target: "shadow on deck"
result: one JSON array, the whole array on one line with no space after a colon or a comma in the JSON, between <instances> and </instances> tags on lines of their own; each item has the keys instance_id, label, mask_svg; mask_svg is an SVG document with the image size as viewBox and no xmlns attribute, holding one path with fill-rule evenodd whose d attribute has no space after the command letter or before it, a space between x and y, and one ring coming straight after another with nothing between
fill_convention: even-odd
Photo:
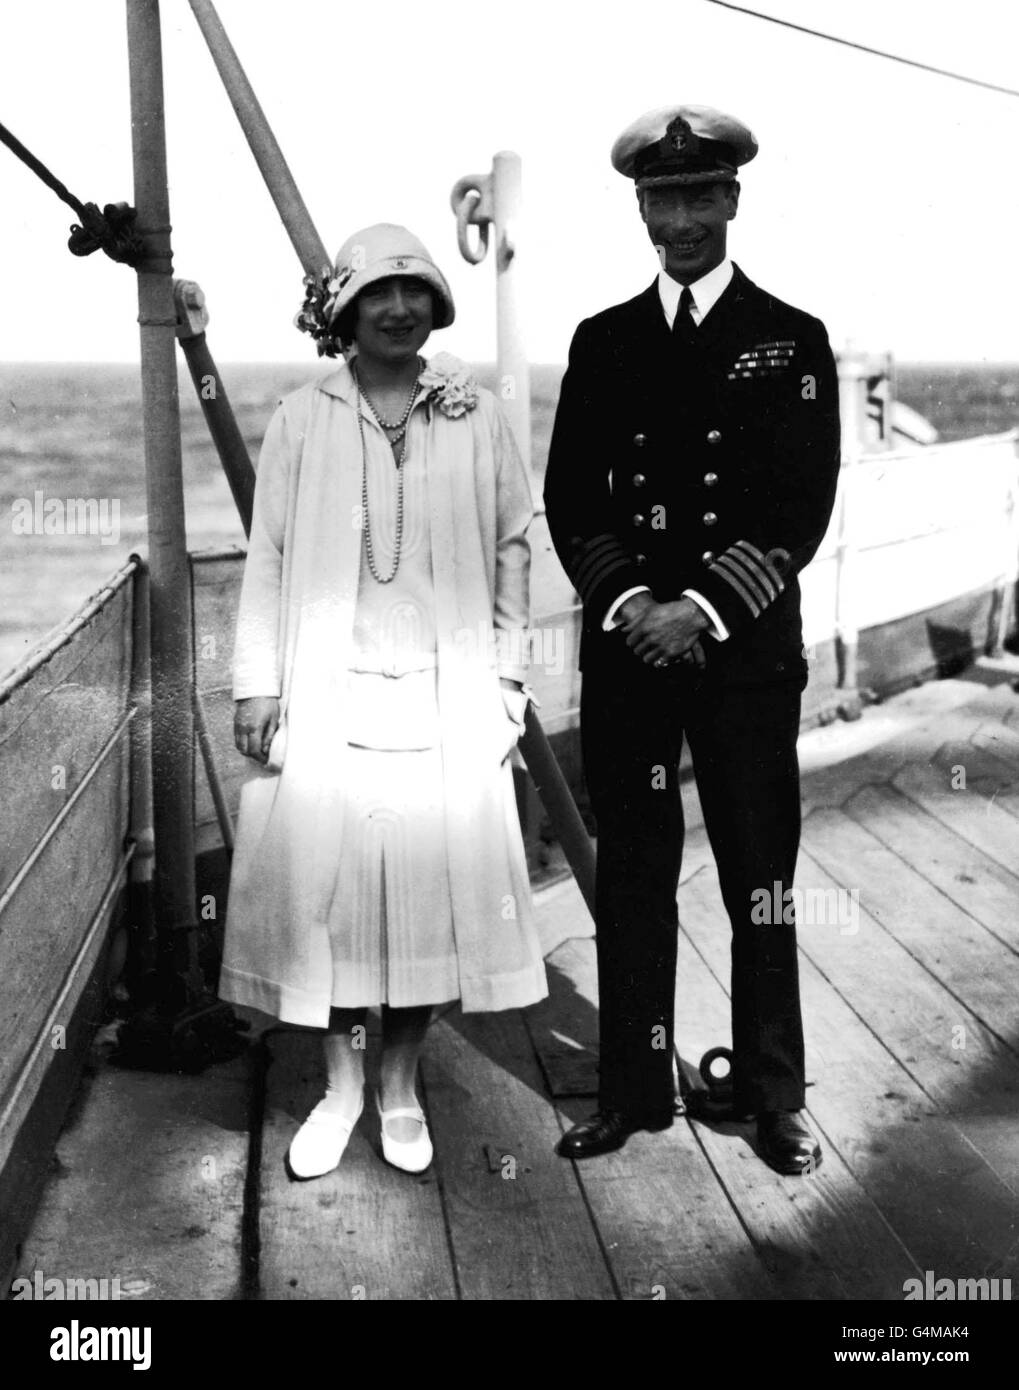
<instances>
[{"instance_id":1,"label":"shadow on deck","mask_svg":"<svg viewBox=\"0 0 1019 1390\"><path fill-rule=\"evenodd\" d=\"M1012 691L1016 663L983 662L966 675L899 695L855 723L813 730L801 739L805 828L797 886L844 907L838 921L800 923L801 985L807 1035L809 1117L824 1143L825 1162L811 1179L780 1178L755 1157L750 1126L708 1126L680 1117L667 1133L635 1135L621 1152L574 1166L552 1152L561 1129L588 1111L594 1089L597 1028L594 951L589 917L571 880L541 892L538 910L558 917L574 934L549 957L550 999L522 1013L464 1017L455 1007L440 1013L428 1037L421 1086L437 1150L433 1169L415 1180L384 1165L370 1105L338 1171L313 1184L289 1183L281 1163L290 1137L323 1085L315 1035L283 1026L263 1031L246 1056L194 1078L97 1069L59 1144L56 1168L20 1262L19 1273L120 1279L122 1296L143 1299L902 1299L904 1281L932 1269L938 1277L1019 1279L1019 1068L1019 697ZM706 1048L728 1041L728 932L697 808L691 805L680 904L677 1040L682 1065L691 1071Z\"/></svg>"}]
</instances>

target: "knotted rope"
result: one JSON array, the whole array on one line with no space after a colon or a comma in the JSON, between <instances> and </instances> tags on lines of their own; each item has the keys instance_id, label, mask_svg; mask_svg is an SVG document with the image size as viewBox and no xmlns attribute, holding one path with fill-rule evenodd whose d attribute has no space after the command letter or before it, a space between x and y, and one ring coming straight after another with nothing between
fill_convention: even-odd
<instances>
[{"instance_id":1,"label":"knotted rope","mask_svg":"<svg viewBox=\"0 0 1019 1390\"><path fill-rule=\"evenodd\" d=\"M114 261L136 267L147 258L145 244L135 231L136 210L123 202L105 205L101 211L96 203L83 203L71 193L63 183L5 127L0 123L0 140L45 184L65 203L75 211L80 219L80 224L72 224L67 248L76 256L86 256L101 248Z\"/></svg>"}]
</instances>

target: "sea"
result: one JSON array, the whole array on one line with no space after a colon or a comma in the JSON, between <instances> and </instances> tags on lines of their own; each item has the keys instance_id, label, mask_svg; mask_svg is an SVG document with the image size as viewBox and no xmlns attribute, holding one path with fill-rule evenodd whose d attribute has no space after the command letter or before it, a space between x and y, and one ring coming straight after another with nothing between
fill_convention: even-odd
<instances>
[{"instance_id":1,"label":"sea","mask_svg":"<svg viewBox=\"0 0 1019 1390\"><path fill-rule=\"evenodd\" d=\"M146 552L146 503L139 371L133 364L0 364L0 675L18 663L53 629L66 621L133 552ZM946 441L999 432L1019 424L1019 364L969 364L896 364L896 396L928 419ZM244 535L188 373L182 366L179 383L187 534L190 549L244 546ZM336 365L258 364L220 364L225 388L251 455L256 456L264 430L279 397ZM563 366L532 365L533 468L542 475ZM45 507L50 500L86 499L95 522L85 534L76 533L73 510ZM491 365L477 367L480 380L492 386L496 372Z\"/></svg>"}]
</instances>

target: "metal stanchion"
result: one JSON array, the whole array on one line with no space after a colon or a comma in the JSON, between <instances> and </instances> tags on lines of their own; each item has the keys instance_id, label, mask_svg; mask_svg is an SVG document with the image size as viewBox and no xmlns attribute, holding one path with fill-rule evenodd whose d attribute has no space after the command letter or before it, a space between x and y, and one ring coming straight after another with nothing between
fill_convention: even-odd
<instances>
[{"instance_id":1,"label":"metal stanchion","mask_svg":"<svg viewBox=\"0 0 1019 1390\"><path fill-rule=\"evenodd\" d=\"M152 699L153 822L156 852L154 906L158 929L165 945L172 938L173 970L179 981L180 1004L199 988L196 957L193 804L192 628L185 523L175 339L176 319L172 287L159 10L158 0L128 0L127 10L137 231L146 243L147 258L138 269L138 290L149 551L150 648Z\"/></svg>"},{"instance_id":2,"label":"metal stanchion","mask_svg":"<svg viewBox=\"0 0 1019 1390\"><path fill-rule=\"evenodd\" d=\"M205 991L199 963L193 816L194 788L193 643L190 583L186 538L175 339L177 320L173 291L164 117L159 0L126 0L137 230L146 248L146 259L137 267L149 549L148 564L152 817L155 850L152 901L156 938L155 970L142 995L145 1005L121 1030L117 1060L126 1065L192 1070L237 1050L237 1023L230 1009Z\"/></svg>"},{"instance_id":3,"label":"metal stanchion","mask_svg":"<svg viewBox=\"0 0 1019 1390\"><path fill-rule=\"evenodd\" d=\"M177 334L212 438L228 481L246 536L250 533L255 484L255 471L229 401L225 387L207 344L205 330L208 320L204 294L195 282L179 280L174 282L174 294L178 320Z\"/></svg>"}]
</instances>

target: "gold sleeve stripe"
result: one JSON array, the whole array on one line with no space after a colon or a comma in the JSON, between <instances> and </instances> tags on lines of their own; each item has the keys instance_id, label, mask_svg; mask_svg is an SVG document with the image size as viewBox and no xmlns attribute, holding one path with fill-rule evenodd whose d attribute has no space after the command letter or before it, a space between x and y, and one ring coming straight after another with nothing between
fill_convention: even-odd
<instances>
[{"instance_id":1,"label":"gold sleeve stripe","mask_svg":"<svg viewBox=\"0 0 1019 1390\"><path fill-rule=\"evenodd\" d=\"M592 570L587 571L582 581L575 581L575 586L583 599L587 601L597 587L612 573L617 570L623 570L629 568L630 562L625 555L609 556Z\"/></svg>"},{"instance_id":2,"label":"gold sleeve stripe","mask_svg":"<svg viewBox=\"0 0 1019 1390\"><path fill-rule=\"evenodd\" d=\"M726 558L722 556L710 566L710 571L726 581L736 592L749 609L754 617L759 617L763 609L754 595L743 581L743 577L737 577L736 573L731 573L726 565L721 562Z\"/></svg>"},{"instance_id":3,"label":"gold sleeve stripe","mask_svg":"<svg viewBox=\"0 0 1019 1390\"><path fill-rule=\"evenodd\" d=\"M776 598L784 591L785 585L782 575L767 557L748 541L740 540L730 547L728 553L739 560L758 579L772 599Z\"/></svg>"},{"instance_id":4,"label":"gold sleeve stripe","mask_svg":"<svg viewBox=\"0 0 1019 1390\"><path fill-rule=\"evenodd\" d=\"M767 607L773 599L770 592L729 550L718 557L715 563L723 567L743 584L746 588L755 598L761 610Z\"/></svg>"},{"instance_id":5,"label":"gold sleeve stripe","mask_svg":"<svg viewBox=\"0 0 1019 1390\"><path fill-rule=\"evenodd\" d=\"M597 539L586 546L582 555L575 567L572 578L575 586L578 590L590 587L594 575L601 572L607 564L613 563L623 565L629 562L626 550L615 536Z\"/></svg>"}]
</instances>

